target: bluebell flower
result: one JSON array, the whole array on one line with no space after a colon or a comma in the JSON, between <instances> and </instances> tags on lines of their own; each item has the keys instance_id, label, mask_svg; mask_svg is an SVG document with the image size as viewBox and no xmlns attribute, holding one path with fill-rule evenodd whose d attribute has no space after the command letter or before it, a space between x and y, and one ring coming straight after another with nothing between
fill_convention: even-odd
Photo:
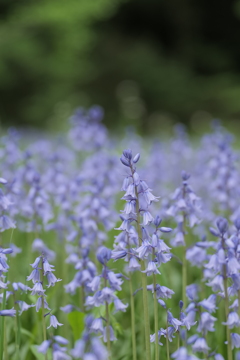
<instances>
[{"instance_id":1,"label":"bluebell flower","mask_svg":"<svg viewBox=\"0 0 240 360\"><path fill-rule=\"evenodd\" d=\"M198 300L198 298L199 286L196 284L191 284L186 287L186 294L189 300L194 301L194 300Z\"/></svg>"},{"instance_id":2,"label":"bluebell flower","mask_svg":"<svg viewBox=\"0 0 240 360\"><path fill-rule=\"evenodd\" d=\"M143 221L141 225L145 226L152 222L153 222L154 218L153 217L149 211L143 211Z\"/></svg>"},{"instance_id":3,"label":"bluebell flower","mask_svg":"<svg viewBox=\"0 0 240 360\"><path fill-rule=\"evenodd\" d=\"M20 315L24 312L22 311L26 311L30 308L36 306L33 304L30 305L28 304L24 301L17 301L17 304L18 302L20 308L19 315Z\"/></svg>"},{"instance_id":4,"label":"bluebell flower","mask_svg":"<svg viewBox=\"0 0 240 360\"><path fill-rule=\"evenodd\" d=\"M198 329L198 331L203 333L204 334L208 331L213 332L215 331L214 326L215 321L218 319L212 316L207 312L202 312L200 318Z\"/></svg>"},{"instance_id":5,"label":"bluebell flower","mask_svg":"<svg viewBox=\"0 0 240 360\"><path fill-rule=\"evenodd\" d=\"M140 264L136 258L135 256L131 256L129 262L128 267L128 271L137 271L141 269L141 265Z\"/></svg>"},{"instance_id":6,"label":"bluebell flower","mask_svg":"<svg viewBox=\"0 0 240 360\"><path fill-rule=\"evenodd\" d=\"M95 319L94 319L90 327L90 330L91 332L103 334L104 331L102 319L101 318L97 318Z\"/></svg>"},{"instance_id":7,"label":"bluebell flower","mask_svg":"<svg viewBox=\"0 0 240 360\"><path fill-rule=\"evenodd\" d=\"M50 325L46 328L49 329L51 327L58 328L56 327L61 326L64 324L59 323L56 317L57 316L51 315L50 316Z\"/></svg>"},{"instance_id":8,"label":"bluebell flower","mask_svg":"<svg viewBox=\"0 0 240 360\"><path fill-rule=\"evenodd\" d=\"M194 343L199 337L199 335L197 334L195 334L191 336L187 339L187 344L190 345Z\"/></svg>"},{"instance_id":9,"label":"bluebell flower","mask_svg":"<svg viewBox=\"0 0 240 360\"><path fill-rule=\"evenodd\" d=\"M194 320L196 315L195 311L190 311L186 316L182 311L180 314L180 321L181 321L183 326L186 326L187 330L190 330L192 326L193 326L198 322Z\"/></svg>"},{"instance_id":10,"label":"bluebell flower","mask_svg":"<svg viewBox=\"0 0 240 360\"><path fill-rule=\"evenodd\" d=\"M67 314L70 313L75 310L75 306L71 304L68 304L62 307L60 307L60 308L63 312Z\"/></svg>"},{"instance_id":11,"label":"bluebell flower","mask_svg":"<svg viewBox=\"0 0 240 360\"><path fill-rule=\"evenodd\" d=\"M168 310L167 313L167 322L172 325L175 329L177 331L179 327L180 326L184 324L179 320L173 317L172 313Z\"/></svg>"},{"instance_id":12,"label":"bluebell flower","mask_svg":"<svg viewBox=\"0 0 240 360\"><path fill-rule=\"evenodd\" d=\"M40 282L40 273L38 268L35 268L27 278L27 282L28 281L32 280L34 284L38 282Z\"/></svg>"},{"instance_id":13,"label":"bluebell flower","mask_svg":"<svg viewBox=\"0 0 240 360\"><path fill-rule=\"evenodd\" d=\"M224 218L219 218L216 223L219 231L221 235L223 235L227 232L228 228L228 221Z\"/></svg>"},{"instance_id":14,"label":"bluebell flower","mask_svg":"<svg viewBox=\"0 0 240 360\"><path fill-rule=\"evenodd\" d=\"M117 298L114 300L115 312L116 312L120 311L125 312L127 307L128 307L128 304L123 304L122 301Z\"/></svg>"},{"instance_id":15,"label":"bluebell flower","mask_svg":"<svg viewBox=\"0 0 240 360\"><path fill-rule=\"evenodd\" d=\"M211 313L216 311L217 308L216 303L216 296L217 295L213 294L208 297L208 298L203 300L198 303L198 305L202 306L205 309L209 312Z\"/></svg>"},{"instance_id":16,"label":"bluebell flower","mask_svg":"<svg viewBox=\"0 0 240 360\"><path fill-rule=\"evenodd\" d=\"M224 286L223 277L222 275L218 275L216 276L210 281L205 285L212 287L212 290L215 291L222 291L223 293L224 289Z\"/></svg>"},{"instance_id":17,"label":"bluebell flower","mask_svg":"<svg viewBox=\"0 0 240 360\"><path fill-rule=\"evenodd\" d=\"M231 334L231 339L232 349L236 348L240 348L240 335L236 333L231 333L230 336Z\"/></svg>"},{"instance_id":18,"label":"bluebell flower","mask_svg":"<svg viewBox=\"0 0 240 360\"><path fill-rule=\"evenodd\" d=\"M231 329L235 327L238 327L240 324L240 322L238 314L234 311L233 311L228 314L227 322L223 322L222 324L226 325Z\"/></svg>"},{"instance_id":19,"label":"bluebell flower","mask_svg":"<svg viewBox=\"0 0 240 360\"><path fill-rule=\"evenodd\" d=\"M199 360L198 358L193 355L188 355L188 352L186 348L185 347L181 347L177 349L171 356L173 358L179 360Z\"/></svg>"},{"instance_id":20,"label":"bluebell flower","mask_svg":"<svg viewBox=\"0 0 240 360\"><path fill-rule=\"evenodd\" d=\"M103 341L106 342L107 342L107 335L108 331L110 335L110 341L114 341L117 340L114 334L113 330L111 326L106 327L108 326L106 326L104 329L103 336Z\"/></svg>"},{"instance_id":21,"label":"bluebell flower","mask_svg":"<svg viewBox=\"0 0 240 360\"><path fill-rule=\"evenodd\" d=\"M237 274L240 269L240 265L238 261L235 256L234 251L233 251L229 249L228 254L228 258L227 269L228 275L230 275Z\"/></svg>"},{"instance_id":22,"label":"bluebell flower","mask_svg":"<svg viewBox=\"0 0 240 360\"><path fill-rule=\"evenodd\" d=\"M96 276L91 280L93 281L88 282L87 286L92 292L96 292L99 288L100 286L101 278L100 276Z\"/></svg>"},{"instance_id":23,"label":"bluebell flower","mask_svg":"<svg viewBox=\"0 0 240 360\"><path fill-rule=\"evenodd\" d=\"M62 280L63 279L57 279L55 275L50 271L47 271L45 274L47 278L48 283L47 287L54 286L56 282L58 282Z\"/></svg>"},{"instance_id":24,"label":"bluebell flower","mask_svg":"<svg viewBox=\"0 0 240 360\"><path fill-rule=\"evenodd\" d=\"M37 346L37 351L40 353L46 354L51 344L51 340L45 340L41 345Z\"/></svg>"},{"instance_id":25,"label":"bluebell flower","mask_svg":"<svg viewBox=\"0 0 240 360\"><path fill-rule=\"evenodd\" d=\"M160 342L161 336L165 335L164 334L162 330L162 329L158 331L158 343L161 347L162 346L164 345ZM156 334L154 333L155 334L151 334L150 337L150 341L151 343L155 342Z\"/></svg>"},{"instance_id":26,"label":"bluebell flower","mask_svg":"<svg viewBox=\"0 0 240 360\"><path fill-rule=\"evenodd\" d=\"M0 218L0 232L2 232L11 228L16 228L16 226L14 222L6 215L1 215Z\"/></svg>"},{"instance_id":27,"label":"bluebell flower","mask_svg":"<svg viewBox=\"0 0 240 360\"><path fill-rule=\"evenodd\" d=\"M36 282L38 283L35 283L33 288L31 289L32 291L31 295L37 295L41 296L44 295L45 291L43 288L42 283L40 282Z\"/></svg>"},{"instance_id":28,"label":"bluebell flower","mask_svg":"<svg viewBox=\"0 0 240 360\"><path fill-rule=\"evenodd\" d=\"M215 354L214 356L214 360L225 360L223 356L220 354Z\"/></svg>"},{"instance_id":29,"label":"bluebell flower","mask_svg":"<svg viewBox=\"0 0 240 360\"><path fill-rule=\"evenodd\" d=\"M210 349L208 346L205 338L198 338L192 346L192 350L195 352L202 352L206 354L207 354Z\"/></svg>"},{"instance_id":30,"label":"bluebell flower","mask_svg":"<svg viewBox=\"0 0 240 360\"><path fill-rule=\"evenodd\" d=\"M168 326L170 327L166 327L168 328L166 329L161 328L162 335L166 338L168 338L168 339L171 343L175 337L173 334L177 331L175 327L171 326Z\"/></svg>"},{"instance_id":31,"label":"bluebell flower","mask_svg":"<svg viewBox=\"0 0 240 360\"><path fill-rule=\"evenodd\" d=\"M233 309L236 313L238 310L239 304L238 303L238 299L235 299L231 306L229 306L229 309Z\"/></svg>"},{"instance_id":32,"label":"bluebell flower","mask_svg":"<svg viewBox=\"0 0 240 360\"><path fill-rule=\"evenodd\" d=\"M157 268L156 265L156 263L152 261L149 261L147 265L147 266L146 270L145 270L141 272L148 274L146 275L149 276L153 274L161 274Z\"/></svg>"},{"instance_id":33,"label":"bluebell flower","mask_svg":"<svg viewBox=\"0 0 240 360\"><path fill-rule=\"evenodd\" d=\"M33 264L29 264L35 269L38 268L39 264L41 260L41 256L40 256L36 258Z\"/></svg>"},{"instance_id":34,"label":"bluebell flower","mask_svg":"<svg viewBox=\"0 0 240 360\"><path fill-rule=\"evenodd\" d=\"M16 311L13 307L12 309L5 309L0 311L0 316L4 316L15 317L16 315Z\"/></svg>"},{"instance_id":35,"label":"bluebell flower","mask_svg":"<svg viewBox=\"0 0 240 360\"><path fill-rule=\"evenodd\" d=\"M146 257L150 254L152 253L152 247L148 240L144 240L142 243L142 245L137 248L136 251L137 252L140 259L144 259Z\"/></svg>"},{"instance_id":36,"label":"bluebell flower","mask_svg":"<svg viewBox=\"0 0 240 360\"><path fill-rule=\"evenodd\" d=\"M121 286L123 282L122 280L118 278L114 272L110 271L108 271L107 276L109 283L112 289L121 291Z\"/></svg>"},{"instance_id":37,"label":"bluebell flower","mask_svg":"<svg viewBox=\"0 0 240 360\"><path fill-rule=\"evenodd\" d=\"M187 249L186 254L186 258L192 265L193 266L202 267L202 266L205 260L206 262L207 257L206 250L198 247L199 246L194 246L191 248Z\"/></svg>"}]
</instances>

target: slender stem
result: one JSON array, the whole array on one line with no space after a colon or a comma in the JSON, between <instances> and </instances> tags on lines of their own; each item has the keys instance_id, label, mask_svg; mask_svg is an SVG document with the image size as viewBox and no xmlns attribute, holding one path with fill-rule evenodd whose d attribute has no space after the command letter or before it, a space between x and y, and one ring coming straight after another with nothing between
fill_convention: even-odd
<instances>
[{"instance_id":1,"label":"slender stem","mask_svg":"<svg viewBox=\"0 0 240 360\"><path fill-rule=\"evenodd\" d=\"M169 350L169 346L168 333L168 321L167 319L166 326L166 344L167 356L167 360L170 360Z\"/></svg>"},{"instance_id":2,"label":"slender stem","mask_svg":"<svg viewBox=\"0 0 240 360\"><path fill-rule=\"evenodd\" d=\"M81 296L80 294L81 300L81 309L84 314L85 312L85 305L84 307L85 301L85 294L84 285L82 285L81 288Z\"/></svg>"},{"instance_id":3,"label":"slender stem","mask_svg":"<svg viewBox=\"0 0 240 360\"><path fill-rule=\"evenodd\" d=\"M187 278L187 263L186 259L185 246L183 250L182 268L182 298L184 306L185 308L186 306L186 294Z\"/></svg>"},{"instance_id":4,"label":"slender stem","mask_svg":"<svg viewBox=\"0 0 240 360\"><path fill-rule=\"evenodd\" d=\"M109 309L107 301L105 304L106 304L106 312L107 328L107 343L108 355L108 359L111 360L111 350L110 333L110 326L109 313Z\"/></svg>"},{"instance_id":5,"label":"slender stem","mask_svg":"<svg viewBox=\"0 0 240 360\"><path fill-rule=\"evenodd\" d=\"M19 354L20 346L20 320L18 310L16 304L16 295L14 290L13 294L14 300L14 307L16 311L15 326L15 341L16 359L19 360L20 360L20 352Z\"/></svg>"},{"instance_id":6,"label":"slender stem","mask_svg":"<svg viewBox=\"0 0 240 360\"><path fill-rule=\"evenodd\" d=\"M4 338L5 334L4 332L5 328L4 324L5 320L4 316L1 316L0 323L0 356L0 360L4 359L3 358L4 346ZM3 295L2 310L4 310L6 306L6 289L4 289ZM5 283L7 283L8 279L8 273L6 276Z\"/></svg>"},{"instance_id":7,"label":"slender stem","mask_svg":"<svg viewBox=\"0 0 240 360\"><path fill-rule=\"evenodd\" d=\"M240 317L240 290L238 290L238 314Z\"/></svg>"},{"instance_id":8,"label":"slender stem","mask_svg":"<svg viewBox=\"0 0 240 360\"><path fill-rule=\"evenodd\" d=\"M225 313L226 323L227 321L227 320L229 312L229 301L227 288L227 275L226 266L224 263L223 267L224 285L224 293L225 297L224 301L225 307ZM228 326L226 325L227 340L228 344L227 343L228 360L232 360L232 354L231 341L230 330Z\"/></svg>"},{"instance_id":9,"label":"slender stem","mask_svg":"<svg viewBox=\"0 0 240 360\"><path fill-rule=\"evenodd\" d=\"M159 358L159 352L158 335L158 304L156 292L156 274L153 274L153 278L154 292L154 317L155 335L155 360L158 360Z\"/></svg>"},{"instance_id":10,"label":"slender stem","mask_svg":"<svg viewBox=\"0 0 240 360\"><path fill-rule=\"evenodd\" d=\"M6 320L4 323L4 360L8 360L9 359L8 352L8 348L7 337L6 324Z\"/></svg>"},{"instance_id":11,"label":"slender stem","mask_svg":"<svg viewBox=\"0 0 240 360\"><path fill-rule=\"evenodd\" d=\"M148 306L147 285L147 274L142 272L145 270L145 265L143 260L142 259L140 263L141 265L141 272L142 284L143 292L142 290L143 296L143 302L144 322L145 334L146 354L146 360L151 360L150 336L149 312ZM141 233L140 222L139 201L137 191L137 185L136 187L136 202L137 222L137 230L139 242L140 246L142 242L142 237Z\"/></svg>"},{"instance_id":12,"label":"slender stem","mask_svg":"<svg viewBox=\"0 0 240 360\"><path fill-rule=\"evenodd\" d=\"M108 360L110 360L112 359L111 354L111 350L110 333L110 323L109 310L109 306L107 300L105 303L106 317L106 321L107 325L106 323L107 335L107 342L108 356ZM104 278L104 285L106 288L107 284L107 280L108 279Z\"/></svg>"},{"instance_id":13,"label":"slender stem","mask_svg":"<svg viewBox=\"0 0 240 360\"><path fill-rule=\"evenodd\" d=\"M226 264L223 264L223 272L224 288L224 292L225 316L225 321L227 322L228 317L229 313L229 299L228 294L227 275L227 269ZM227 346L228 360L232 360L232 352L231 339L230 330L228 326L226 325L227 342ZM224 237L222 236L221 240L222 244L222 248L224 249Z\"/></svg>"},{"instance_id":14,"label":"slender stem","mask_svg":"<svg viewBox=\"0 0 240 360\"><path fill-rule=\"evenodd\" d=\"M184 307L186 307L186 301L187 303L186 296L187 276L187 269L186 252L187 245L186 242L186 231L185 233L186 225L186 215L184 212L183 217L183 230L185 245L183 249L182 269L182 300L184 304ZM184 195L185 197L185 193L184 191Z\"/></svg>"},{"instance_id":15,"label":"slender stem","mask_svg":"<svg viewBox=\"0 0 240 360\"><path fill-rule=\"evenodd\" d=\"M42 321L43 337L44 341L48 340L47 339L46 326L45 318L44 301L44 297L42 294ZM44 277L44 269L43 262L44 264L43 258L42 256L42 260L41 279L42 285L43 287ZM45 356L45 360L48 360L48 357L46 352Z\"/></svg>"},{"instance_id":16,"label":"slender stem","mask_svg":"<svg viewBox=\"0 0 240 360\"><path fill-rule=\"evenodd\" d=\"M136 338L135 321L135 308L133 292L132 274L130 272L129 274L129 284L130 294L131 312L131 323L132 341L132 348L133 360L137 360L137 355Z\"/></svg>"}]
</instances>

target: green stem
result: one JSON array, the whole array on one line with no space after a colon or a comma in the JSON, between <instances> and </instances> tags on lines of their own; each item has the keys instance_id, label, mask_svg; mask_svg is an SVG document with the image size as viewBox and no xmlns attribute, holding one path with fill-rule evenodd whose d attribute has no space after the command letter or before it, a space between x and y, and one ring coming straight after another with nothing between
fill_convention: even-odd
<instances>
[{"instance_id":1,"label":"green stem","mask_svg":"<svg viewBox=\"0 0 240 360\"><path fill-rule=\"evenodd\" d=\"M42 294L42 321L43 337L44 341L48 340L47 339L46 326L45 318L44 301L44 297ZM44 277L44 273L43 258L42 256L42 260L41 279L42 285L43 287ZM45 356L45 360L48 360L48 357L46 352Z\"/></svg>"},{"instance_id":2,"label":"green stem","mask_svg":"<svg viewBox=\"0 0 240 360\"><path fill-rule=\"evenodd\" d=\"M185 247L184 246L183 253L182 270L182 299L184 306L185 308L186 306L186 294L187 278L187 264L185 251Z\"/></svg>"},{"instance_id":3,"label":"green stem","mask_svg":"<svg viewBox=\"0 0 240 360\"><path fill-rule=\"evenodd\" d=\"M143 302L144 322L145 334L146 354L146 360L151 360L150 336L149 313L148 305L147 284L147 274L142 272L145 270L145 265L143 260L142 259L140 263L141 265L141 272L142 284L143 292L142 290L143 296ZM136 203L137 223L137 230L139 242L140 246L142 242L142 236L141 234L140 221L139 202L137 190L137 186L135 186L136 194Z\"/></svg>"},{"instance_id":4,"label":"green stem","mask_svg":"<svg viewBox=\"0 0 240 360\"><path fill-rule=\"evenodd\" d=\"M135 308L133 292L132 275L133 274L129 273L129 282L130 294L131 312L131 323L132 341L132 348L133 360L137 360L137 355L136 338L135 321Z\"/></svg>"},{"instance_id":5,"label":"green stem","mask_svg":"<svg viewBox=\"0 0 240 360\"><path fill-rule=\"evenodd\" d=\"M20 346L20 328L21 328L20 324L20 320L18 310L16 304L16 296L15 292L13 292L14 302L14 307L16 311L15 326L15 341L16 359L19 360L20 360L20 352L19 354Z\"/></svg>"},{"instance_id":6,"label":"green stem","mask_svg":"<svg viewBox=\"0 0 240 360\"><path fill-rule=\"evenodd\" d=\"M110 321L109 310L109 306L106 300L105 304L106 316L106 321L107 325L106 323L107 335L107 342L108 356L108 360L110 360L112 359L111 354L111 350L110 333ZM104 282L104 286L106 287L107 285L107 281L105 277Z\"/></svg>"},{"instance_id":7,"label":"green stem","mask_svg":"<svg viewBox=\"0 0 240 360\"><path fill-rule=\"evenodd\" d=\"M84 307L85 301L85 294L84 287L82 284L81 288L80 292L81 290L81 309L84 314L85 312L85 305Z\"/></svg>"},{"instance_id":8,"label":"green stem","mask_svg":"<svg viewBox=\"0 0 240 360\"><path fill-rule=\"evenodd\" d=\"M224 296L225 314L225 321L227 322L228 317L229 313L229 302L228 293L227 274L227 268L225 263L223 266L223 271L224 289ZM228 360L232 360L232 352L231 339L230 330L228 326L226 325L227 342L227 346ZM225 243L224 238L222 235L221 242L222 248L225 249Z\"/></svg>"},{"instance_id":9,"label":"green stem","mask_svg":"<svg viewBox=\"0 0 240 360\"><path fill-rule=\"evenodd\" d=\"M154 317L155 335L155 360L158 360L159 358L159 352L158 335L158 304L156 292L156 274L153 274L153 278L154 292Z\"/></svg>"},{"instance_id":10,"label":"green stem","mask_svg":"<svg viewBox=\"0 0 240 360\"><path fill-rule=\"evenodd\" d=\"M108 359L111 360L111 350L110 333L110 327L109 310L108 304L106 301L106 312L107 328L107 343L108 355Z\"/></svg>"},{"instance_id":11,"label":"green stem","mask_svg":"<svg viewBox=\"0 0 240 360\"><path fill-rule=\"evenodd\" d=\"M186 214L183 214L183 229L185 245L183 249L182 269L182 299L185 309L186 307L186 301L187 303L186 296L187 276L187 269L186 252L187 247L186 238L186 234L185 230L186 228ZM184 195L185 197L185 193L184 191Z\"/></svg>"},{"instance_id":12,"label":"green stem","mask_svg":"<svg viewBox=\"0 0 240 360\"><path fill-rule=\"evenodd\" d=\"M170 360L169 350L169 346L168 333L168 321L167 319L166 326L166 344L167 356L167 360Z\"/></svg>"},{"instance_id":13,"label":"green stem","mask_svg":"<svg viewBox=\"0 0 240 360\"><path fill-rule=\"evenodd\" d=\"M224 263L223 268L224 286L224 293L225 297L224 301L225 307L225 316L226 322L227 322L229 311L229 302L228 293L227 288L228 290L227 281L227 275L226 266ZM230 330L228 326L226 324L227 342L228 342L227 346L228 360L232 360L232 352L231 341Z\"/></svg>"},{"instance_id":14,"label":"green stem","mask_svg":"<svg viewBox=\"0 0 240 360\"><path fill-rule=\"evenodd\" d=\"M3 358L4 346L4 338L5 334L4 332L5 328L4 324L5 320L5 317L3 316L1 316L0 321L0 335L1 333L0 342L0 360L4 359ZM6 289L4 289L3 298L2 306L2 310L4 310L6 307ZM8 273L6 276L5 283L7 283L8 279Z\"/></svg>"}]
</instances>

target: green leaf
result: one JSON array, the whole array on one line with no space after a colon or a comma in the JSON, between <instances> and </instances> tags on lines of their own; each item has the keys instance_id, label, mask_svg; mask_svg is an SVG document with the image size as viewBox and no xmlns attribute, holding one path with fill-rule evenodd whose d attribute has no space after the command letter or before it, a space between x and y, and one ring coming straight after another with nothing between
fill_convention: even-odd
<instances>
[{"instance_id":1,"label":"green leaf","mask_svg":"<svg viewBox=\"0 0 240 360\"><path fill-rule=\"evenodd\" d=\"M74 338L75 342L80 336L84 328L84 320L85 314L80 312L75 311L68 314L68 320L73 331Z\"/></svg>"},{"instance_id":2,"label":"green leaf","mask_svg":"<svg viewBox=\"0 0 240 360\"><path fill-rule=\"evenodd\" d=\"M27 336L34 340L35 338L35 336L29 331L27 329L21 328L20 330L22 334Z\"/></svg>"}]
</instances>

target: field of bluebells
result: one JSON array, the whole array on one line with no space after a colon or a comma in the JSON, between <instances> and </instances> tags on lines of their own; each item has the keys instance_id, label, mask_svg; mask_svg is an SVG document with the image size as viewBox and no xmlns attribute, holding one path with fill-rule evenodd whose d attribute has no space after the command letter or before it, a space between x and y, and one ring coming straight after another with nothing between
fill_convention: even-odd
<instances>
[{"instance_id":1,"label":"field of bluebells","mask_svg":"<svg viewBox=\"0 0 240 360\"><path fill-rule=\"evenodd\" d=\"M101 121L104 113L96 106L87 110L79 109L70 119L68 133L55 136L30 137L11 128L0 140L0 210L0 269L1 273L0 286L0 360L68 360L72 359L89 360L192 360L196 359L231 360L240 359L240 252L240 151L233 148L234 138L216 121L209 126L209 133L193 143L181 125L175 127L173 137L168 139L144 139L130 130L122 140L110 136Z\"/></svg>"}]
</instances>

